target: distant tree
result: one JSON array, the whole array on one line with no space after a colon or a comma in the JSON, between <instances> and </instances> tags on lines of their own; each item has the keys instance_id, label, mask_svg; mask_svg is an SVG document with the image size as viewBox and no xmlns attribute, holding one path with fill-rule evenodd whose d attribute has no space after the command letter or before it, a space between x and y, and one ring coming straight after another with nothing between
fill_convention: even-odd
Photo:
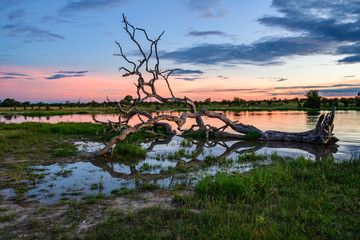
<instances>
[{"instance_id":1,"label":"distant tree","mask_svg":"<svg viewBox=\"0 0 360 240\"><path fill-rule=\"evenodd\" d=\"M360 97L357 97L355 100L356 107L360 107Z\"/></svg>"},{"instance_id":2,"label":"distant tree","mask_svg":"<svg viewBox=\"0 0 360 240\"><path fill-rule=\"evenodd\" d=\"M3 107L13 107L20 106L21 104L21 103L15 100L10 98L6 98L5 100L0 103L0 106Z\"/></svg>"},{"instance_id":3,"label":"distant tree","mask_svg":"<svg viewBox=\"0 0 360 240\"><path fill-rule=\"evenodd\" d=\"M232 101L234 105L240 106L244 105L246 101L245 100L238 97L234 97L233 101Z\"/></svg>"},{"instance_id":4,"label":"distant tree","mask_svg":"<svg viewBox=\"0 0 360 240\"><path fill-rule=\"evenodd\" d=\"M305 102L304 107L313 108L320 108L321 100L321 96L319 96L319 91L317 90L309 90L311 91L307 92L305 96L307 97Z\"/></svg>"},{"instance_id":5,"label":"distant tree","mask_svg":"<svg viewBox=\"0 0 360 240\"><path fill-rule=\"evenodd\" d=\"M211 103L211 98L207 98L206 100L205 98L205 104L208 105Z\"/></svg>"},{"instance_id":6,"label":"distant tree","mask_svg":"<svg viewBox=\"0 0 360 240\"><path fill-rule=\"evenodd\" d=\"M133 97L130 95L126 95L121 101L122 104L127 105L131 104L133 100Z\"/></svg>"},{"instance_id":7,"label":"distant tree","mask_svg":"<svg viewBox=\"0 0 360 240\"><path fill-rule=\"evenodd\" d=\"M360 91L357 95L357 97L355 97L355 103L356 107L360 107Z\"/></svg>"},{"instance_id":8,"label":"distant tree","mask_svg":"<svg viewBox=\"0 0 360 240\"><path fill-rule=\"evenodd\" d=\"M21 104L25 107L31 106L30 105L32 104L28 101L26 101Z\"/></svg>"},{"instance_id":9,"label":"distant tree","mask_svg":"<svg viewBox=\"0 0 360 240\"><path fill-rule=\"evenodd\" d=\"M341 97L340 102L344 104L344 107L348 107L349 105L349 99L347 98L342 98Z\"/></svg>"}]
</instances>

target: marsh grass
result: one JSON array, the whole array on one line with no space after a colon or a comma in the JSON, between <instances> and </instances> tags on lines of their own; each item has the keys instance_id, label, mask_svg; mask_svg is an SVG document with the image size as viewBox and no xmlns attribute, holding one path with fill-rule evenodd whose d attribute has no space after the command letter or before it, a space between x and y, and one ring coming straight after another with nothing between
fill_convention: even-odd
<instances>
[{"instance_id":1,"label":"marsh grass","mask_svg":"<svg viewBox=\"0 0 360 240\"><path fill-rule=\"evenodd\" d=\"M277 156L271 166L265 166L245 174L227 174L223 173L206 177L195 186L195 194L182 195L174 192L173 202L178 204L179 208L169 209L158 206L144 209L136 213L128 215L124 214L109 217L93 229L85 237L89 239L109 239L113 238L148 239L307 239L311 238L324 239L357 239L360 235L360 173L360 159L337 163L332 159L315 162L304 158L294 159L287 159Z\"/></svg>"},{"instance_id":2,"label":"marsh grass","mask_svg":"<svg viewBox=\"0 0 360 240\"><path fill-rule=\"evenodd\" d=\"M133 143L123 142L124 143L117 144L115 148L114 149L114 158L117 159L126 159L130 160L144 158L146 157L146 152L145 150L141 148L141 145L137 143Z\"/></svg>"},{"instance_id":3,"label":"marsh grass","mask_svg":"<svg viewBox=\"0 0 360 240\"><path fill-rule=\"evenodd\" d=\"M25 122L27 123L15 124L10 124L0 123L0 159L4 160L6 157L13 156L17 159L23 159L36 158L40 156L49 155L53 153L57 157L75 155L75 148L72 144L66 143L66 139L88 137L86 138L94 139L97 131L101 130L102 126L96 124L86 123L61 123L55 124L41 123Z\"/></svg>"}]
</instances>

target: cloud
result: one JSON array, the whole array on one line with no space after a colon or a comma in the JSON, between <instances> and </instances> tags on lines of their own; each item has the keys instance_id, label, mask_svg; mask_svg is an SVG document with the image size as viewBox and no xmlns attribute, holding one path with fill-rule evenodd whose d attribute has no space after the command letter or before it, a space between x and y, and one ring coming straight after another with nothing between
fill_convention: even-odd
<instances>
[{"instance_id":1,"label":"cloud","mask_svg":"<svg viewBox=\"0 0 360 240\"><path fill-rule=\"evenodd\" d=\"M281 78L277 77L274 77L270 78L270 81L274 81L281 82L286 81L289 79L287 78Z\"/></svg>"},{"instance_id":2,"label":"cloud","mask_svg":"<svg viewBox=\"0 0 360 240\"><path fill-rule=\"evenodd\" d=\"M221 3L221 1L217 0L185 0L183 2L187 8L193 11L199 12L199 16L205 18L216 18L223 17L227 15L229 11L227 9L223 9L220 7Z\"/></svg>"},{"instance_id":3,"label":"cloud","mask_svg":"<svg viewBox=\"0 0 360 240\"><path fill-rule=\"evenodd\" d=\"M8 36L13 37L21 37L27 39L24 41L28 42L39 41L37 42L49 41L53 41L61 39L61 40L65 40L65 37L62 36L58 34L56 34L46 30L43 30L37 27L28 25L24 25L21 23L17 23L19 24L12 24L4 25L3 24L2 29L8 30L9 32Z\"/></svg>"},{"instance_id":4,"label":"cloud","mask_svg":"<svg viewBox=\"0 0 360 240\"><path fill-rule=\"evenodd\" d=\"M220 75L216 77L220 79L222 80L226 80L229 79L229 78L225 76Z\"/></svg>"},{"instance_id":5,"label":"cloud","mask_svg":"<svg viewBox=\"0 0 360 240\"><path fill-rule=\"evenodd\" d=\"M73 77L80 77L85 76L85 73L89 72L87 71L59 71L55 74L49 77L45 78L46 79L52 80L57 79Z\"/></svg>"},{"instance_id":6,"label":"cloud","mask_svg":"<svg viewBox=\"0 0 360 240\"><path fill-rule=\"evenodd\" d=\"M356 63L360 62L360 57L359 53L360 45L360 2L351 0L338 1L336 0L308 0L304 1L290 0L273 0L272 6L284 15L282 16L266 16L258 19L259 22L270 27L279 27L294 32L298 32L316 41L320 41L327 45L337 48L336 54L354 54L339 60L339 63ZM344 42L353 44L343 46Z\"/></svg>"},{"instance_id":7,"label":"cloud","mask_svg":"<svg viewBox=\"0 0 360 240\"><path fill-rule=\"evenodd\" d=\"M203 79L202 78L196 77L184 77L182 78L176 78L176 79L188 81L194 81L199 79Z\"/></svg>"},{"instance_id":8,"label":"cloud","mask_svg":"<svg viewBox=\"0 0 360 240\"><path fill-rule=\"evenodd\" d=\"M226 37L227 35L226 33L219 31L191 31L186 35L188 36L201 37L212 36L210 35L217 36L221 36Z\"/></svg>"},{"instance_id":9,"label":"cloud","mask_svg":"<svg viewBox=\"0 0 360 240\"><path fill-rule=\"evenodd\" d=\"M187 76L185 77L176 77L176 79L188 81L194 81L203 78L199 77L199 76L203 74L204 72L200 70L189 70L181 69L182 68L174 70L172 76Z\"/></svg>"},{"instance_id":10,"label":"cloud","mask_svg":"<svg viewBox=\"0 0 360 240\"><path fill-rule=\"evenodd\" d=\"M15 73L11 72L12 73L6 72L0 72L0 74L11 76L27 76L29 75L19 73Z\"/></svg>"},{"instance_id":11,"label":"cloud","mask_svg":"<svg viewBox=\"0 0 360 240\"><path fill-rule=\"evenodd\" d=\"M292 55L312 55L316 53L320 53L324 51L323 46L320 42L316 43L312 40L305 38L276 38L261 42L256 42L249 45L241 44L243 45L225 44L204 44L193 47L182 49L162 55L163 58L174 60L181 63L215 64L222 63L267 65L266 64L280 63L275 60L281 57Z\"/></svg>"},{"instance_id":12,"label":"cloud","mask_svg":"<svg viewBox=\"0 0 360 240\"><path fill-rule=\"evenodd\" d=\"M272 7L278 11L279 15L270 15L259 18L257 22L272 28L276 27L290 31L294 35L291 37L272 37L248 44L202 44L197 46L193 46L166 53L162 57L182 63L209 64L251 64L263 66L270 65L278 65L282 64L281 58L295 56L305 56L321 54L334 55L350 55L338 60L339 63L360 63L360 1L346 0L342 1L334 0L306 0L302 1L294 0L272 0ZM206 9L206 6L215 6L219 3L216 1L202 1L187 1L188 5L197 10Z\"/></svg>"},{"instance_id":13,"label":"cloud","mask_svg":"<svg viewBox=\"0 0 360 240\"><path fill-rule=\"evenodd\" d=\"M340 63L360 63L360 55L355 55L347 57L346 57L338 61Z\"/></svg>"},{"instance_id":14,"label":"cloud","mask_svg":"<svg viewBox=\"0 0 360 240\"><path fill-rule=\"evenodd\" d=\"M247 88L242 89L236 88L232 88L228 89L216 89L211 91L218 92L228 92L243 91L254 91L258 90L256 88L252 88L246 89Z\"/></svg>"},{"instance_id":15,"label":"cloud","mask_svg":"<svg viewBox=\"0 0 360 240\"><path fill-rule=\"evenodd\" d=\"M24 9L18 9L20 10L13 11L8 15L8 19L12 21L15 19L19 18L23 18L21 17L25 16L26 12Z\"/></svg>"},{"instance_id":16,"label":"cloud","mask_svg":"<svg viewBox=\"0 0 360 240\"><path fill-rule=\"evenodd\" d=\"M287 95L293 96L296 95L302 95L305 93L303 92L286 92L282 93L270 93L268 94L272 96Z\"/></svg>"},{"instance_id":17,"label":"cloud","mask_svg":"<svg viewBox=\"0 0 360 240\"><path fill-rule=\"evenodd\" d=\"M63 9L63 11L71 10L72 11L87 10L96 9L104 7L112 7L120 5L124 3L128 2L128 0L80 0L78 1L72 1L67 4Z\"/></svg>"},{"instance_id":18,"label":"cloud","mask_svg":"<svg viewBox=\"0 0 360 240\"><path fill-rule=\"evenodd\" d=\"M283 90L300 89L324 89L333 88L350 87L360 87L360 84L334 84L332 85L322 85L324 86L318 85L304 86L300 86L282 87L276 87L273 89L279 90Z\"/></svg>"},{"instance_id":19,"label":"cloud","mask_svg":"<svg viewBox=\"0 0 360 240\"><path fill-rule=\"evenodd\" d=\"M84 70L86 71L60 71L56 73L74 74L84 74L88 72L89 71Z\"/></svg>"},{"instance_id":20,"label":"cloud","mask_svg":"<svg viewBox=\"0 0 360 240\"><path fill-rule=\"evenodd\" d=\"M203 74L204 72L200 70L186 70L179 68L181 69L177 69L173 71L172 76L186 75L189 74Z\"/></svg>"},{"instance_id":21,"label":"cloud","mask_svg":"<svg viewBox=\"0 0 360 240\"><path fill-rule=\"evenodd\" d=\"M59 18L54 17L47 15L41 18L41 22L45 24L50 24L48 23L52 24L65 23L73 23L73 21L66 20Z\"/></svg>"},{"instance_id":22,"label":"cloud","mask_svg":"<svg viewBox=\"0 0 360 240\"><path fill-rule=\"evenodd\" d=\"M15 77L9 76L2 76L4 77L0 77L0 79L17 79Z\"/></svg>"},{"instance_id":23,"label":"cloud","mask_svg":"<svg viewBox=\"0 0 360 240\"><path fill-rule=\"evenodd\" d=\"M340 89L327 89L319 90L319 94L323 96L358 96L356 95L360 92L360 88L342 88Z\"/></svg>"}]
</instances>

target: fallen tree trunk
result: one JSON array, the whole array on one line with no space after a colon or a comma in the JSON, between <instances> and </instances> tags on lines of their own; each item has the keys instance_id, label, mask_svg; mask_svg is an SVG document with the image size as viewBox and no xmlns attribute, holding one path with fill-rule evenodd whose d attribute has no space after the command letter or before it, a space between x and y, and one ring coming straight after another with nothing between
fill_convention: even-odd
<instances>
[{"instance_id":1,"label":"fallen tree trunk","mask_svg":"<svg viewBox=\"0 0 360 240\"><path fill-rule=\"evenodd\" d=\"M187 118L197 118L204 117L217 118L226 124L222 127L218 128L207 125L206 133L206 138L209 139L209 133L212 132L217 137L229 138L228 137L234 138L238 137L240 139L250 132L257 132L259 135L259 140L266 141L277 141L300 142L318 144L334 144L339 140L331 134L334 128L333 122L335 115L335 107L333 107L332 111L326 115L322 114L319 119L315 129L304 132L294 132L266 131L264 132L257 128L251 125L245 125L240 123L234 122L221 113L204 110L194 113L185 112L180 117L168 115L161 115L149 118L149 120L138 124L133 127L129 127L122 130L118 136L116 136L109 141L104 149L94 154L97 155L103 155L111 151L112 154L115 144L123 140L129 135L141 130L143 128L156 125L162 126L166 126L167 133L173 134L169 124L158 122L165 120L174 122L178 125L178 129L181 130L181 128L186 122ZM223 132L228 127L229 127L237 133ZM199 129L198 131L204 131L204 129Z\"/></svg>"},{"instance_id":2,"label":"fallen tree trunk","mask_svg":"<svg viewBox=\"0 0 360 240\"><path fill-rule=\"evenodd\" d=\"M229 127L234 131L238 133L246 134L250 132L257 132L260 136L259 140L270 141L280 141L299 142L319 144L334 144L339 140L332 134L334 127L335 107L333 107L332 111L326 115L322 114L319 119L315 128L311 130L304 132L288 132L272 131L272 130L264 132L257 128L251 125L246 125L232 121L224 115L220 113L204 110L202 110L196 113L183 113L180 118L184 121L186 121L186 118L195 118L201 116L206 116L212 118L216 118L224 122L225 126L218 128L210 126L206 131L213 131L217 137L226 137L228 136L233 137L237 136L223 131L228 127ZM239 139L241 136L239 134Z\"/></svg>"},{"instance_id":3,"label":"fallen tree trunk","mask_svg":"<svg viewBox=\"0 0 360 240\"><path fill-rule=\"evenodd\" d=\"M110 151L112 155L114 147L117 143L125 139L127 136L139 131L146 127L155 126L160 126L165 127L167 136L174 134L169 124L161 121L167 121L174 122L178 125L178 129L182 131L182 127L186 122L187 118L195 118L196 122L190 129L197 128L197 131L205 131L205 138L208 139L212 136L226 138L242 138L247 134L254 132L261 141L277 141L300 142L318 144L334 144L339 140L331 134L334 128L333 122L335 115L335 108L327 115L321 115L315 129L299 133L272 131L263 131L251 125L246 125L230 119L223 114L216 112L205 110L197 111L195 103L190 99L186 97L182 98L175 97L169 83L169 77L176 69L161 71L159 65L160 64L157 45L164 32L159 35L156 39L150 39L144 29L136 28L129 23L123 14L124 29L137 48L141 58L137 61L130 60L124 53L120 44L116 42L119 48L119 53L114 55L122 57L125 63L131 67L121 67L118 69L125 72L122 77L137 76L137 83L135 83L137 96L133 101L129 109L125 111L119 102L116 104L120 113L118 122L109 121L105 122L99 121L93 116L94 122L105 124L104 132L111 133L115 132L119 135L114 137L106 144L105 148L94 154L98 156L106 154ZM185 104L190 107L190 112L185 112L181 116L161 115L153 117L148 112L140 111L137 107L138 103L143 102L153 98L162 103L174 103ZM171 97L164 97L158 94L155 84L160 80L165 81ZM217 127L205 124L202 117L216 118L222 121L225 125L221 127ZM135 32L142 32L145 39L149 46L146 52L135 38ZM130 119L137 116L142 122L132 127L128 125ZM228 127L232 129L232 132L224 132ZM152 63L156 64L152 68L148 65ZM150 76L150 79L145 80L145 76ZM121 120L124 116L127 120Z\"/></svg>"}]
</instances>

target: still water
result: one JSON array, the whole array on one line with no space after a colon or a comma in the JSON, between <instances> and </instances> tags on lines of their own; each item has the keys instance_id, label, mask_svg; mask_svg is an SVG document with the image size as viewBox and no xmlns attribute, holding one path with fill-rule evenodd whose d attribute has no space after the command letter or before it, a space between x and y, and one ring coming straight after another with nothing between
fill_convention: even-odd
<instances>
[{"instance_id":1,"label":"still water","mask_svg":"<svg viewBox=\"0 0 360 240\"><path fill-rule=\"evenodd\" d=\"M43 178L35 181L28 181L29 190L21 196L12 188L0 190L0 194L9 197L22 197L28 200L36 200L51 203L57 202L63 198L77 199L87 195L95 195L99 193L110 195L113 190L139 188L146 184L155 184L163 188L171 188L178 184L192 185L206 175L212 175L218 172L244 172L256 167L271 163L271 156L275 151L277 155L295 157L302 156L315 160L332 157L339 161L345 160L360 154L360 111L336 111L334 135L340 139L336 146L331 147L299 143L230 141L216 141L210 142L191 140L185 140L177 135L142 144L143 149L147 151L147 157L128 162L108 162L86 161L71 163L57 163L49 165L32 166L34 173L43 174ZM263 130L273 130L293 132L300 132L309 130L314 128L320 115L327 112L310 113L301 111L243 112L236 113L227 111L223 113L233 120L246 124L251 124ZM75 115L42 117L0 116L0 122L15 123L30 121L54 123L61 122L93 122L91 115ZM239 155L251 151L260 154L269 156L256 162L246 162L238 160ZM97 143L85 142L78 142L78 152L87 151L96 148ZM114 114L97 114L96 118L103 121L111 120L116 121L118 116ZM205 122L217 126L221 126L221 122L213 119L204 118ZM166 114L177 115L182 114L177 112L166 112ZM194 122L189 121L184 129L191 126ZM136 123L135 119L132 124Z\"/></svg>"},{"instance_id":2,"label":"still water","mask_svg":"<svg viewBox=\"0 0 360 240\"><path fill-rule=\"evenodd\" d=\"M241 112L223 111L222 113L234 121L238 121L244 124L253 125L264 131L269 130L274 130L288 132L303 132L314 128L320 115L328 112L325 111L317 112L293 111L247 111ZM341 140L337 143L339 147L335 158L345 154L354 154L360 152L360 111L336 111L336 114L334 123L335 127L333 133ZM10 123L33 122L58 123L59 122L94 122L91 115L87 114L83 115L79 114L75 114L71 115L42 117L26 117L19 115L8 116L0 115L0 122ZM96 119L103 121L118 121L118 114L96 114ZM205 122L218 127L222 126L222 122L216 119L204 118ZM156 112L152 115L161 114L167 114L180 116L182 112ZM189 128L196 121L189 118L183 129ZM139 119L135 118L129 124L134 124L139 123ZM170 122L174 129L176 129L175 123ZM231 132L231 128L227 130Z\"/></svg>"}]
</instances>

